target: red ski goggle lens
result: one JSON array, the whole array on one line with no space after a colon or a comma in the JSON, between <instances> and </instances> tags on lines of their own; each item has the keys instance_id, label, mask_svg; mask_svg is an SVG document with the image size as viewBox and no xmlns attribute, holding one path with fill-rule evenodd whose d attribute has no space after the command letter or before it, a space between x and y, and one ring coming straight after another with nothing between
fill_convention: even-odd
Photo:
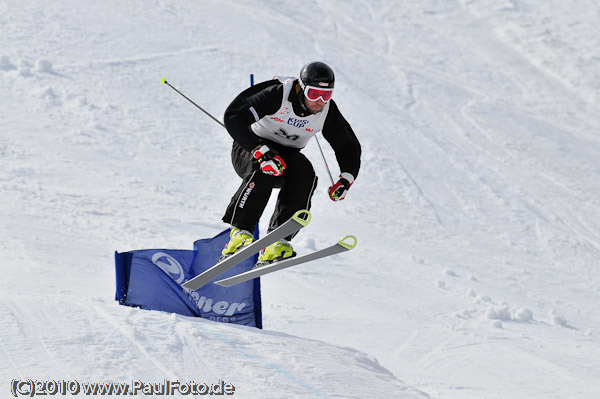
<instances>
[{"instance_id":1,"label":"red ski goggle lens","mask_svg":"<svg viewBox=\"0 0 600 399\"><path fill-rule=\"evenodd\" d=\"M304 92L306 98L311 101L316 101L320 99L325 102L328 102L331 98L333 93L333 89L326 89L318 88L307 86Z\"/></svg>"}]
</instances>

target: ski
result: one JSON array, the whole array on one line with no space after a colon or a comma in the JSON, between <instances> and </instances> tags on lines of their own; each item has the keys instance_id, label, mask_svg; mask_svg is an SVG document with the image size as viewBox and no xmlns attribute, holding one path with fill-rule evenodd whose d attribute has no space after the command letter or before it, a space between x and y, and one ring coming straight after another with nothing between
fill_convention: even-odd
<instances>
[{"instance_id":1,"label":"ski","mask_svg":"<svg viewBox=\"0 0 600 399\"><path fill-rule=\"evenodd\" d=\"M258 267L246 272L214 282L217 284L226 287L230 287L249 280L280 270L293 266L336 254L342 252L353 249L356 245L357 241L355 237L350 235L345 237L336 244L326 248L301 256L279 261L269 265ZM354 240L351 244L344 241L349 240Z\"/></svg>"},{"instance_id":2,"label":"ski","mask_svg":"<svg viewBox=\"0 0 600 399\"><path fill-rule=\"evenodd\" d=\"M233 267L239 263L257 253L264 248L298 231L309 223L311 216L309 211L302 210L295 213L290 219L280 226L263 237L255 241L249 245L239 250L232 255L223 259L213 266L202 273L182 284L182 287L193 291L197 290L212 280Z\"/></svg>"}]
</instances>

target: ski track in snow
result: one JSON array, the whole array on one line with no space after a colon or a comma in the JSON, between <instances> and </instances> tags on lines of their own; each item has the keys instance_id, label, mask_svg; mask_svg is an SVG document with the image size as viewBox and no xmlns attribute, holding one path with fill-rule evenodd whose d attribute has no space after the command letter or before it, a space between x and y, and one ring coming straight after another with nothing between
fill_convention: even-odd
<instances>
[{"instance_id":1,"label":"ski track in snow","mask_svg":"<svg viewBox=\"0 0 600 399\"><path fill-rule=\"evenodd\" d=\"M2 396L13 378L68 379L126 382L133 380L161 381L166 378L212 382L222 379L236 385L236 397L285 397L595 398L600 395L599 297L600 221L600 145L598 4L588 1L565 4L556 0L542 6L530 2L462 0L452 2L322 1L299 8L295 1L198 4L191 2L108 2L79 7L69 0L20 3L10 0L0 6L5 35L0 57L3 123L0 129L0 252L2 256L0 352ZM313 200L312 225L293 241L299 253L322 248L351 233L359 239L355 250L262 278L264 331L121 307L112 301L114 291L113 252L142 248L190 248L194 240L220 233L222 210L239 181L229 164L229 135L159 81L163 76L219 118L230 100L248 85L249 72L260 82L278 74L295 74L303 63L317 58L329 63L336 69L336 101L363 144L363 168L346 201L334 204L327 197L328 178L315 143L304 149L321 179ZM332 149L321 140L334 177L338 171Z\"/></svg>"}]
</instances>

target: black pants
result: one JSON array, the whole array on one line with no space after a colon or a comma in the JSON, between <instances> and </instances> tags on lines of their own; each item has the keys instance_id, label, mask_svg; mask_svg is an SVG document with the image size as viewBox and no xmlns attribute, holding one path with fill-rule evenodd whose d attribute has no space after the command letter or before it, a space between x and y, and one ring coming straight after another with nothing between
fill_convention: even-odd
<instances>
[{"instance_id":1,"label":"black pants","mask_svg":"<svg viewBox=\"0 0 600 399\"><path fill-rule=\"evenodd\" d=\"M296 149L276 148L281 155L287 166L283 174L277 177L263 173L251 154L243 149L234 142L232 149L232 163L237 174L243 179L239 188L232 198L224 216L223 221L235 227L253 232L260 219L269 200L273 189L280 188L276 206L269 225L269 231L275 229L294 215L297 211L305 209L309 210L311 206L311 199L317 184L317 177L310 161ZM272 149L276 146L268 144ZM291 239L294 235L286 238Z\"/></svg>"}]
</instances>

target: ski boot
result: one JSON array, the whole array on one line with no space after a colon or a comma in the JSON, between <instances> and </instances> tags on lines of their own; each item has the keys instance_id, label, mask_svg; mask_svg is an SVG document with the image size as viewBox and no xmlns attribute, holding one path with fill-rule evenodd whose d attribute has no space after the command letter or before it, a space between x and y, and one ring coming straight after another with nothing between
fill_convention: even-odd
<instances>
[{"instance_id":1,"label":"ski boot","mask_svg":"<svg viewBox=\"0 0 600 399\"><path fill-rule=\"evenodd\" d=\"M259 254L258 261L255 267L256 268L263 266L282 260L294 257L296 254L293 249L289 241L283 239L276 242L261 250Z\"/></svg>"},{"instance_id":2,"label":"ski boot","mask_svg":"<svg viewBox=\"0 0 600 399\"><path fill-rule=\"evenodd\" d=\"M221 260L231 255L240 249L250 244L254 241L254 237L249 231L240 229L232 226L230 233L230 240L225 246L222 252Z\"/></svg>"}]
</instances>

